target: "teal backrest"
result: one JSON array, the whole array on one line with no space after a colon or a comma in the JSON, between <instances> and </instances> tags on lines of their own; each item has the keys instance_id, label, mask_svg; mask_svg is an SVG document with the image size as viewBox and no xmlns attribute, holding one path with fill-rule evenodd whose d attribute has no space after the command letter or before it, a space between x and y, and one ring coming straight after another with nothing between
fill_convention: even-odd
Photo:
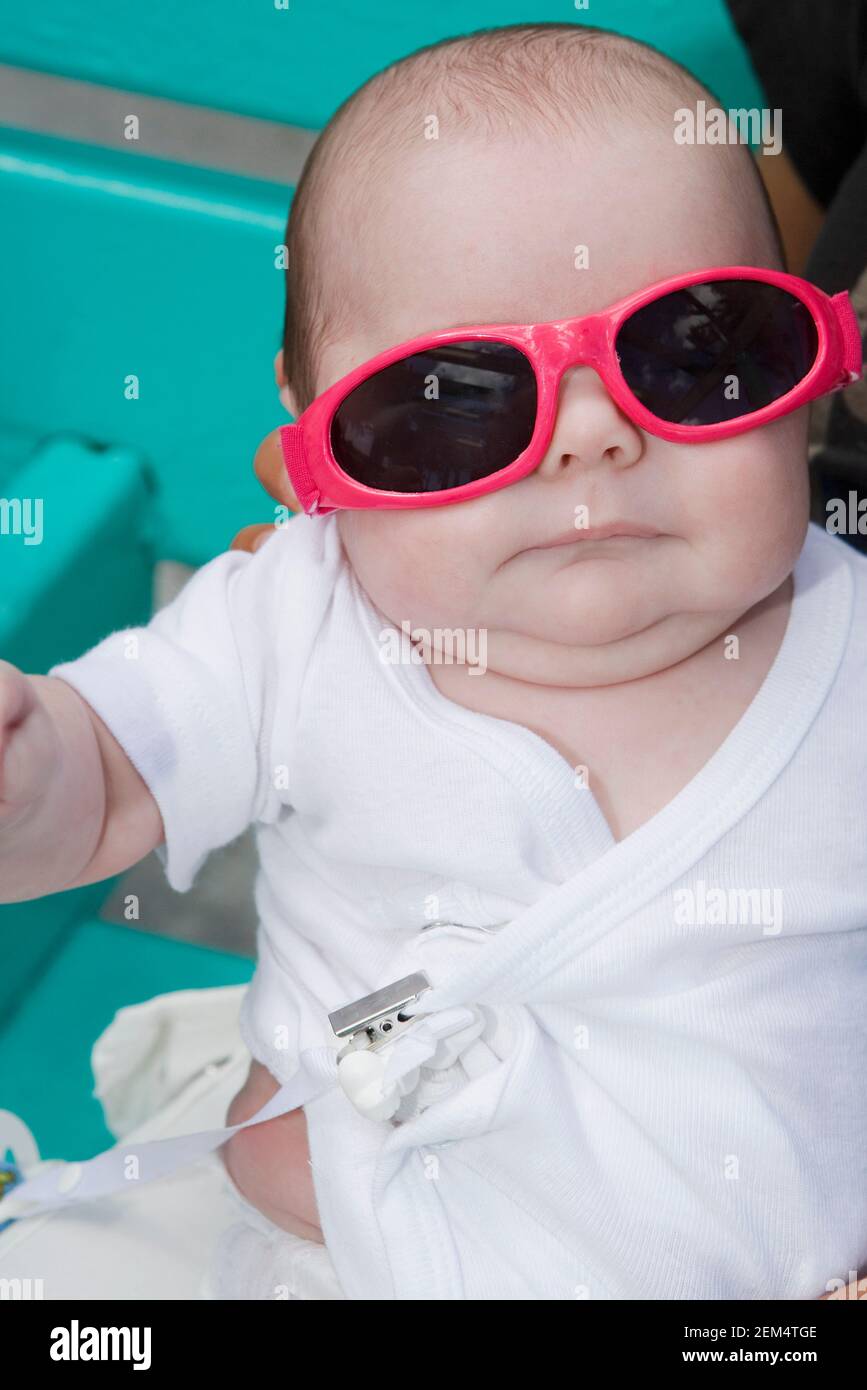
<instances>
[{"instance_id":1,"label":"teal backrest","mask_svg":"<svg viewBox=\"0 0 867 1390\"><path fill-rule=\"evenodd\" d=\"M252 476L252 456L259 439L285 417L276 399L271 362L279 343L282 314L282 275L274 251L282 242L291 189L0 127L0 296L7 328L0 335L0 428L35 434L74 433L99 443L133 447L144 460L155 494L147 525L157 558L168 556L198 565L224 547L242 522L269 515L268 504ZM57 474L47 508L59 517L77 480Z\"/></svg>"},{"instance_id":2,"label":"teal backrest","mask_svg":"<svg viewBox=\"0 0 867 1390\"><path fill-rule=\"evenodd\" d=\"M0 303L4 308L0 344L0 656L34 673L83 651L111 630L149 618L154 563L165 556L200 565L225 547L240 524L274 514L252 475L252 454L259 439L285 417L277 401L270 362L280 340L282 285L273 250L281 241L291 189L0 127ZM103 899L111 883L1 909L0 1022L21 1003L64 936Z\"/></svg>"},{"instance_id":3,"label":"teal backrest","mask_svg":"<svg viewBox=\"0 0 867 1390\"><path fill-rule=\"evenodd\" d=\"M565 0L437 0L436 4L409 3L405 0L376 0L375 6L351 0L262 0L257 4L238 4L236 0L164 0L131 9L112 0L66 0L62 5L23 5L20 0L0 0L0 61L318 129L346 96L376 71L424 44L489 26L540 21L590 23L648 42L690 68L715 91L725 106L759 103L759 90L722 0L591 0L586 10Z\"/></svg>"}]
</instances>

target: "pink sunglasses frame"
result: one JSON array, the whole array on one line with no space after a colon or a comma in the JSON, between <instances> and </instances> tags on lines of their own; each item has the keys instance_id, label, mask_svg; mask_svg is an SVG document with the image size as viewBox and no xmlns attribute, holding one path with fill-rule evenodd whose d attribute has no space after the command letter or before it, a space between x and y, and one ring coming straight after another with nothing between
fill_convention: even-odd
<instances>
[{"instance_id":1,"label":"pink sunglasses frame","mask_svg":"<svg viewBox=\"0 0 867 1390\"><path fill-rule=\"evenodd\" d=\"M546 452L555 426L560 381L567 368L583 364L595 369L616 405L642 430L672 442L693 443L725 439L767 424L828 392L838 390L860 378L862 366L862 342L857 320L846 290L831 297L810 282L784 272L754 267L732 266L699 270L661 280L594 314L538 324L466 326L421 335L390 348L358 366L318 396L294 423L280 428L283 457L291 485L306 514L324 514L340 509L401 509L451 504L483 495L519 481L538 466ZM530 444L511 464L488 477L438 492L408 493L372 489L348 476L337 463L331 445L331 424L338 407L357 386L386 367L423 349L469 339L495 340L519 348L532 363L537 383L537 416ZM633 312L669 292L714 279L751 279L782 288L803 302L814 318L818 335L817 357L806 378L772 404L739 419L703 426L680 425L657 419L632 393L620 371L614 345L621 324Z\"/></svg>"}]
</instances>

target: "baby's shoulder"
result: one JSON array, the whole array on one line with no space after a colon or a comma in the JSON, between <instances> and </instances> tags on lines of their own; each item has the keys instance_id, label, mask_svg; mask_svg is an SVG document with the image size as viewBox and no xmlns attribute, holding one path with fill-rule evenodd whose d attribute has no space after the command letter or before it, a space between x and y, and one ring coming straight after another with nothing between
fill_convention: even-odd
<instances>
[{"instance_id":1,"label":"baby's shoulder","mask_svg":"<svg viewBox=\"0 0 867 1390\"><path fill-rule=\"evenodd\" d=\"M254 681L254 672L277 678L289 670L301 675L322 629L344 561L336 528L325 524L329 519L298 517L277 528L255 552L228 550L196 570L173 601L157 612L149 626L156 634L172 639L176 646L226 654L226 659L240 662L247 680Z\"/></svg>"},{"instance_id":2,"label":"baby's shoulder","mask_svg":"<svg viewBox=\"0 0 867 1390\"><path fill-rule=\"evenodd\" d=\"M232 551L220 557L215 563L222 567L221 575L213 575L216 583L222 579L234 589L233 605L245 608L257 627L268 628L273 624L282 635L289 636L297 622L307 625L313 613L320 612L328 603L346 563L333 517L323 518L295 517L274 529L274 533L253 553Z\"/></svg>"},{"instance_id":3,"label":"baby's shoulder","mask_svg":"<svg viewBox=\"0 0 867 1390\"><path fill-rule=\"evenodd\" d=\"M322 518L295 516L284 523L274 527L274 534L258 548L254 554L246 557L260 580L277 576L304 584L333 583L345 563L334 514Z\"/></svg>"}]
</instances>

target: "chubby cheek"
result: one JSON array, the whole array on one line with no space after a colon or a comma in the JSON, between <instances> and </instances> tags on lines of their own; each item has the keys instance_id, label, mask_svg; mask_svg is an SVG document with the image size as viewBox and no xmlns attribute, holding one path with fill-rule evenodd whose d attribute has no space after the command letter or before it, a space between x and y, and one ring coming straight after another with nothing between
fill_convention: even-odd
<instances>
[{"instance_id":1,"label":"chubby cheek","mask_svg":"<svg viewBox=\"0 0 867 1390\"><path fill-rule=\"evenodd\" d=\"M347 511L338 515L338 528L347 557L369 598L397 626L406 620L417 626L455 626L471 624L486 587L484 559L472 542L472 527L468 527L465 514L473 504L465 504L463 508L445 507L403 512Z\"/></svg>"},{"instance_id":2,"label":"chubby cheek","mask_svg":"<svg viewBox=\"0 0 867 1390\"><path fill-rule=\"evenodd\" d=\"M799 412L752 434L705 447L697 461L688 500L689 527L697 556L704 566L704 577L737 601L757 601L778 586L793 568L801 549L809 518L809 482L806 455L806 412Z\"/></svg>"}]
</instances>

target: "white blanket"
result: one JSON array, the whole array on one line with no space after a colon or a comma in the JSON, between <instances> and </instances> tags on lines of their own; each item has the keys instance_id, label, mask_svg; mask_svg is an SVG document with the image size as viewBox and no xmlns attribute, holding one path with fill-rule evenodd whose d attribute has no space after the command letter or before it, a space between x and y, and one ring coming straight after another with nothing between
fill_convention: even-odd
<instances>
[{"instance_id":1,"label":"white blanket","mask_svg":"<svg viewBox=\"0 0 867 1390\"><path fill-rule=\"evenodd\" d=\"M0 1275L9 1290L49 1300L187 1300L199 1298L212 1268L219 1268L218 1242L239 1218L220 1158L213 1156L158 1183L136 1186L94 1203L59 1207L13 1224L0 1233ZM245 1077L250 1058L238 1032L237 1016L245 987L179 991L120 1011L95 1045L91 1056L96 1094L102 1103L108 1128L129 1143L160 1140L169 1135L222 1124L228 1104Z\"/></svg>"}]
</instances>

